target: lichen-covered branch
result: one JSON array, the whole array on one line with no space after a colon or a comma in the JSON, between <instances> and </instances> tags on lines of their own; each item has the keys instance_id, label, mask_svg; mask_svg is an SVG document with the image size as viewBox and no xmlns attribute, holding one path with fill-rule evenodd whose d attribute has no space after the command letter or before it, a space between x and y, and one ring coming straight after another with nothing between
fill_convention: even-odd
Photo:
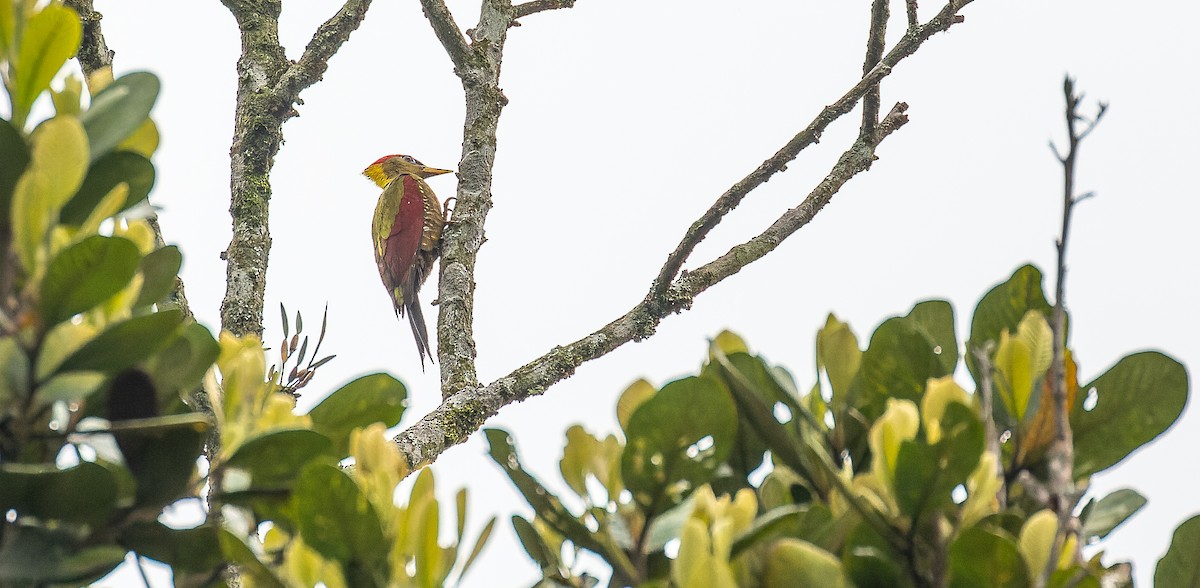
<instances>
[{"instance_id":1,"label":"lichen-covered branch","mask_svg":"<svg viewBox=\"0 0 1200 588\"><path fill-rule=\"evenodd\" d=\"M241 55L237 63L238 80L231 162L231 207L233 237L223 256L227 261L226 292L221 305L222 328L239 335L251 333L261 335L266 272L271 242L269 230L269 204L272 194L269 177L277 153L283 141L282 124L292 116L301 91L319 80L326 69L328 60L358 26L370 5L370 0L348 0L335 15L319 27L300 61L294 64L288 61L279 40L278 28L281 6L279 1L222 0L237 21L241 36Z\"/></svg>"},{"instance_id":2,"label":"lichen-covered branch","mask_svg":"<svg viewBox=\"0 0 1200 588\"><path fill-rule=\"evenodd\" d=\"M873 0L863 72L864 77L874 69L882 57L885 47L886 28L889 17L889 0ZM868 134L872 132L878 121L881 104L881 86L877 83L871 87L863 97L863 110L862 123L860 132Z\"/></svg>"},{"instance_id":3,"label":"lichen-covered branch","mask_svg":"<svg viewBox=\"0 0 1200 588\"><path fill-rule=\"evenodd\" d=\"M651 288L651 296L660 296L671 283L692 251L722 219L729 212L738 206L743 198L751 191L785 168L801 151L819 140L826 127L835 120L850 112L861 98L892 72L892 68L914 52L925 41L937 32L943 32L962 20L956 11L973 0L956 0L949 3L929 22L910 31L852 87L839 99L822 110L812 122L774 155L720 196L708 210L692 224L662 267Z\"/></svg>"},{"instance_id":4,"label":"lichen-covered branch","mask_svg":"<svg viewBox=\"0 0 1200 588\"><path fill-rule=\"evenodd\" d=\"M806 129L725 194L693 225L668 259L646 298L621 317L588 336L550 352L486 386L477 383L473 327L474 263L484 235L484 222L491 205L491 183L496 145L495 132L501 110L507 101L497 85L506 31L518 13L508 0L483 0L479 25L468 32L471 41L466 58L456 53L461 50L459 32L442 0L421 0L431 24L454 62L465 91L467 107L457 206L452 221L443 235L439 305L438 348L444 403L394 439L413 469L429 463L449 447L462 442L505 405L542 393L547 387L570 376L579 365L606 354L627 342L650 337L664 317L689 308L695 296L770 252L787 237L809 222L848 179L870 167L878 142L907 121L904 104L899 104L875 127L864 131L812 193L797 207L784 214L764 232L693 271L676 276L695 246L747 193L783 169L805 147L817 141L825 128L834 120L851 111L858 100L931 36L963 20L956 12L972 0L952 0L926 24L911 29L840 101L823 110Z\"/></svg>"},{"instance_id":5,"label":"lichen-covered branch","mask_svg":"<svg viewBox=\"0 0 1200 588\"><path fill-rule=\"evenodd\" d=\"M462 31L456 23L451 12L442 0L420 0L426 17L430 22L435 34L445 49L455 68L456 74L465 81L464 75L472 56L472 51L464 38Z\"/></svg>"},{"instance_id":6,"label":"lichen-covered branch","mask_svg":"<svg viewBox=\"0 0 1200 588\"><path fill-rule=\"evenodd\" d=\"M95 11L93 0L64 0L64 5L76 11L83 25L83 36L81 46L77 58L85 75L89 75L102 68L111 66L115 52L109 49L107 45L101 29L102 14Z\"/></svg>"},{"instance_id":7,"label":"lichen-covered branch","mask_svg":"<svg viewBox=\"0 0 1200 588\"><path fill-rule=\"evenodd\" d=\"M907 122L906 104L896 105L872 136L861 136L842 155L829 173L799 206L786 212L761 234L735 247L720 257L681 277L660 297L649 297L636 305L624 315L588 336L567 345L556 348L485 387L470 387L451 395L437 408L394 438L412 469L430 463L447 448L462 442L503 406L540 394L553 384L570 376L584 362L600 357L629 342L649 338L665 317L689 308L694 297L773 250L787 237L806 225L851 177L869 168L875 157L875 148L886 136Z\"/></svg>"},{"instance_id":8,"label":"lichen-covered branch","mask_svg":"<svg viewBox=\"0 0 1200 588\"><path fill-rule=\"evenodd\" d=\"M514 6L514 20L540 12L565 8L572 8L575 4L575 0L532 0Z\"/></svg>"}]
</instances>

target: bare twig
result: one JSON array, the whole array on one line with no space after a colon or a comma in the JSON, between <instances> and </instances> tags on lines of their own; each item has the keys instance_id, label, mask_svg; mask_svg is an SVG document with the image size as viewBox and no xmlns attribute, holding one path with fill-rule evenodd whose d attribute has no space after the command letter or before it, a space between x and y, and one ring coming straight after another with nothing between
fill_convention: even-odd
<instances>
[{"instance_id":1,"label":"bare twig","mask_svg":"<svg viewBox=\"0 0 1200 588\"><path fill-rule=\"evenodd\" d=\"M231 207L233 237L222 257L228 261L225 295L221 305L222 328L239 335L262 333L266 270L271 243L269 231L269 202L272 195L269 177L277 153L283 141L282 124L294 115L300 92L320 79L328 60L358 26L370 5L370 0L347 0L336 14L319 27L299 62L293 64L288 61L279 40L278 25L281 1L222 0L238 22L242 43L242 54L238 61L238 83L231 162Z\"/></svg>"},{"instance_id":2,"label":"bare twig","mask_svg":"<svg viewBox=\"0 0 1200 588\"><path fill-rule=\"evenodd\" d=\"M421 0L422 5L425 16L430 22L435 33L454 65L457 74L461 79L472 58L472 52L465 39L461 30L456 23L451 13L443 0Z\"/></svg>"},{"instance_id":3,"label":"bare twig","mask_svg":"<svg viewBox=\"0 0 1200 588\"><path fill-rule=\"evenodd\" d=\"M908 27L910 30L915 28L918 26L919 22L917 10L918 10L918 4L917 0L906 0L906 8Z\"/></svg>"},{"instance_id":4,"label":"bare twig","mask_svg":"<svg viewBox=\"0 0 1200 588\"><path fill-rule=\"evenodd\" d=\"M576 0L531 0L531 1L520 4L514 6L514 20L540 12L564 8L570 8L574 6Z\"/></svg>"},{"instance_id":5,"label":"bare twig","mask_svg":"<svg viewBox=\"0 0 1200 588\"><path fill-rule=\"evenodd\" d=\"M864 77L874 70L884 54L887 22L889 17L889 0L872 0L871 15L863 72ZM876 82L863 97L863 114L860 132L866 134L871 134L878 123L881 98L880 85Z\"/></svg>"},{"instance_id":6,"label":"bare twig","mask_svg":"<svg viewBox=\"0 0 1200 588\"><path fill-rule=\"evenodd\" d=\"M588 336L565 346L558 347L487 386L463 389L449 396L440 406L394 438L413 470L429 463L449 447L462 442L503 406L540 394L553 384L570 376L579 365L603 355L630 341L649 337L663 318L689 307L695 296L770 252L786 238L807 224L844 184L856 174L869 168L875 157L875 147L889 134L907 122L906 104L896 105L880 124L874 136L860 137L842 155L829 173L799 206L786 212L761 234L732 248L724 255L681 277L661 297L649 297L636 305L624 315Z\"/></svg>"},{"instance_id":7,"label":"bare twig","mask_svg":"<svg viewBox=\"0 0 1200 588\"><path fill-rule=\"evenodd\" d=\"M1108 108L1101 102L1096 116L1090 120L1084 119L1078 110L1083 95L1075 93L1074 80L1067 76L1063 87L1066 104L1065 115L1068 134L1068 147L1065 155L1057 155L1064 171L1063 202L1063 213L1060 237L1056 242L1057 258L1055 298L1052 321L1053 345L1052 365L1053 383L1054 437L1047 452L1050 496L1050 504L1059 517L1058 533L1045 569L1038 581L1038 586L1046 586L1056 567L1060 552L1069 531L1077 526L1072 524L1073 510L1078 497L1074 482L1073 438L1067 408L1065 304L1066 253L1073 207L1083 198L1075 196L1075 169L1079 144L1096 126ZM1080 121L1086 124L1081 130L1077 125Z\"/></svg>"},{"instance_id":8,"label":"bare twig","mask_svg":"<svg viewBox=\"0 0 1200 588\"><path fill-rule=\"evenodd\" d=\"M996 427L993 409L994 392L992 386L992 366L990 357L992 351L990 343L987 347L971 349L980 367L980 382L979 393L982 417L984 420L986 449L996 457L996 472L1001 482L1001 486L997 491L997 499L1001 511L1005 508L1007 500L1007 494L1005 470L1000 445L1000 437Z\"/></svg>"},{"instance_id":9,"label":"bare twig","mask_svg":"<svg viewBox=\"0 0 1200 588\"><path fill-rule=\"evenodd\" d=\"M928 38L961 21L955 12L972 0L949 2L930 22L906 34L876 66L837 101L823 109L812 122L774 155L720 196L708 210L691 225L656 277L651 289L651 296L662 296L693 250L721 220L729 212L734 209L750 191L769 180L772 175L781 171L805 148L818 141L827 126L850 111L869 90L892 72L892 68L915 51Z\"/></svg>"}]
</instances>

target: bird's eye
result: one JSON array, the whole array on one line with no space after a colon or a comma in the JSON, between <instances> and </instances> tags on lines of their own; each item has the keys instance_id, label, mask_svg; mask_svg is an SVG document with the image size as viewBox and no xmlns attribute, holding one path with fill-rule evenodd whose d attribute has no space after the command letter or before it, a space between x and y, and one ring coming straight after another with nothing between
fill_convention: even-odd
<instances>
[{"instance_id":1,"label":"bird's eye","mask_svg":"<svg viewBox=\"0 0 1200 588\"><path fill-rule=\"evenodd\" d=\"M404 155L403 158L406 161L411 164L417 165L421 165L421 163L413 157L412 156Z\"/></svg>"}]
</instances>

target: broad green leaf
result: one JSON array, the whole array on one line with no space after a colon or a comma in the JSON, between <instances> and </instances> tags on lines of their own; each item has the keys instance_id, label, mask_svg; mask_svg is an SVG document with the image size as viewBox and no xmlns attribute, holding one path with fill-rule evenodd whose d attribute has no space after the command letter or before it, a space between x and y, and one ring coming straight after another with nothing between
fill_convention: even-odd
<instances>
[{"instance_id":1,"label":"broad green leaf","mask_svg":"<svg viewBox=\"0 0 1200 588\"><path fill-rule=\"evenodd\" d=\"M66 359L60 367L60 371L80 371L93 370L108 373L119 372L152 355L168 343L179 327L183 319L182 311L175 309L132 318L112 325Z\"/></svg>"},{"instance_id":2,"label":"broad green leaf","mask_svg":"<svg viewBox=\"0 0 1200 588\"><path fill-rule=\"evenodd\" d=\"M1084 540L1103 539L1117 527L1130 518L1147 503L1147 499L1132 489L1124 488L1115 491L1101 499L1089 508L1087 515L1084 519L1081 534Z\"/></svg>"},{"instance_id":3,"label":"broad green leaf","mask_svg":"<svg viewBox=\"0 0 1200 588\"><path fill-rule=\"evenodd\" d=\"M811 504L789 504L773 508L755 518L751 526L735 538L730 551L730 557L735 558L742 553L759 545L766 544L780 536L789 536L802 539L823 547L832 528L832 516L828 508L821 503Z\"/></svg>"},{"instance_id":4,"label":"broad green leaf","mask_svg":"<svg viewBox=\"0 0 1200 588\"><path fill-rule=\"evenodd\" d=\"M42 123L32 136L31 160L14 188L11 217L14 244L25 268L33 275L41 260L39 251L46 239L46 235L62 206L76 191L83 179L87 160L87 143L80 122L73 117L58 116Z\"/></svg>"},{"instance_id":5,"label":"broad green leaf","mask_svg":"<svg viewBox=\"0 0 1200 588\"><path fill-rule=\"evenodd\" d=\"M559 463L559 469L563 479L572 490L581 497L587 497L586 479L590 471L589 465L592 459L600 450L600 442L581 426L577 424L570 426L566 432L566 443L563 450L563 456Z\"/></svg>"},{"instance_id":6,"label":"broad green leaf","mask_svg":"<svg viewBox=\"0 0 1200 588\"><path fill-rule=\"evenodd\" d=\"M630 417L637 408L656 393L655 387L644 379L639 379L628 386L618 399L616 407L617 418L622 430L627 430Z\"/></svg>"},{"instance_id":7,"label":"broad green leaf","mask_svg":"<svg viewBox=\"0 0 1200 588\"><path fill-rule=\"evenodd\" d=\"M198 323L192 322L184 325L177 337L165 348L147 362L147 370L163 392L173 394L180 390L190 392L199 382L216 360L220 352L219 345L206 328Z\"/></svg>"},{"instance_id":8,"label":"broad green leaf","mask_svg":"<svg viewBox=\"0 0 1200 588\"><path fill-rule=\"evenodd\" d=\"M8 61L10 51L15 36L16 22L15 2L0 2L0 61Z\"/></svg>"},{"instance_id":9,"label":"broad green leaf","mask_svg":"<svg viewBox=\"0 0 1200 588\"><path fill-rule=\"evenodd\" d=\"M153 74L146 72L133 72L122 76L106 86L92 98L91 105L81 118L89 140L93 160L107 153L137 130L147 119L157 97L160 87L159 79Z\"/></svg>"},{"instance_id":10,"label":"broad green leaf","mask_svg":"<svg viewBox=\"0 0 1200 588\"><path fill-rule=\"evenodd\" d=\"M1170 546L1164 556L1158 560L1154 574L1154 588L1195 588L1200 582L1200 558L1195 557L1200 551L1200 516L1193 516L1178 526L1173 534Z\"/></svg>"},{"instance_id":11,"label":"broad green leaf","mask_svg":"<svg viewBox=\"0 0 1200 588\"><path fill-rule=\"evenodd\" d=\"M945 405L945 411L940 420L942 435L941 441L931 445L918 441L905 441L901 445L894 472L896 499L903 512L915 518L920 514L932 510L954 507L951 494L956 486L966 483L978 463L984 449L983 424L971 409L957 401Z\"/></svg>"},{"instance_id":12,"label":"broad green leaf","mask_svg":"<svg viewBox=\"0 0 1200 588\"><path fill-rule=\"evenodd\" d=\"M106 379L106 375L102 373L89 371L80 371L57 374L38 387L35 394L39 405L47 405L59 401L70 403L81 401L99 390Z\"/></svg>"},{"instance_id":13,"label":"broad green leaf","mask_svg":"<svg viewBox=\"0 0 1200 588\"><path fill-rule=\"evenodd\" d=\"M594 533L564 507L560 500L522 467L511 437L507 432L499 429L483 429L489 445L489 455L504 471L540 519L544 521L557 533L571 540L574 544L597 554L628 575L636 573L632 564L610 534Z\"/></svg>"},{"instance_id":14,"label":"broad green leaf","mask_svg":"<svg viewBox=\"0 0 1200 588\"><path fill-rule=\"evenodd\" d=\"M83 462L71 468L59 469L53 464L20 464L12 463L0 464L0 511L15 510L19 516L32 516L45 521L61 521L91 523L103 522L115 506L117 487L114 478L103 466L89 462Z\"/></svg>"},{"instance_id":15,"label":"broad green leaf","mask_svg":"<svg viewBox=\"0 0 1200 588\"><path fill-rule=\"evenodd\" d=\"M981 349L988 342L998 343L1001 332L1014 331L1027 312L1033 310L1048 316L1052 307L1046 300L1042 284L1043 279L1042 272L1032 265L1025 265L1015 271L1009 280L992 288L980 301L974 311L967 348L967 365L977 382L979 373L977 361L971 353L972 349Z\"/></svg>"},{"instance_id":16,"label":"broad green leaf","mask_svg":"<svg viewBox=\"0 0 1200 588\"><path fill-rule=\"evenodd\" d=\"M731 355L737 353L749 353L749 349L744 340L738 335L728 330L724 330L713 339L712 344L714 346L726 355Z\"/></svg>"},{"instance_id":17,"label":"broad green leaf","mask_svg":"<svg viewBox=\"0 0 1200 588\"><path fill-rule=\"evenodd\" d=\"M195 477L196 461L203 452L204 443L208 437L211 423L206 415L195 413L114 422L111 428L137 484L136 503L160 508L184 496Z\"/></svg>"},{"instance_id":18,"label":"broad green leaf","mask_svg":"<svg viewBox=\"0 0 1200 588\"><path fill-rule=\"evenodd\" d=\"M372 565L386 557L389 543L384 537L380 521L372 505L351 477L336 466L314 463L303 468L294 488L292 501L300 534L306 543L326 557L351 565Z\"/></svg>"},{"instance_id":19,"label":"broad green leaf","mask_svg":"<svg viewBox=\"0 0 1200 588\"><path fill-rule=\"evenodd\" d=\"M82 26L75 12L59 4L50 3L28 18L23 27L17 56L15 60L16 67L9 70L14 80L12 96L15 120L23 120L30 110L33 103L42 92L48 89L51 81L67 60L76 54L82 37Z\"/></svg>"},{"instance_id":20,"label":"broad green leaf","mask_svg":"<svg viewBox=\"0 0 1200 588\"><path fill-rule=\"evenodd\" d=\"M153 120L147 119L130 135L115 147L119 151L127 151L139 154L147 158L151 157L159 145L160 137L157 126Z\"/></svg>"},{"instance_id":21,"label":"broad green leaf","mask_svg":"<svg viewBox=\"0 0 1200 588\"><path fill-rule=\"evenodd\" d=\"M1032 585L1028 570L1015 541L1007 534L977 526L963 530L950 546L950 587L955 588L1025 588Z\"/></svg>"},{"instance_id":22,"label":"broad green leaf","mask_svg":"<svg viewBox=\"0 0 1200 588\"><path fill-rule=\"evenodd\" d=\"M1131 453L1166 431L1179 417L1187 401L1189 384L1187 371L1177 360L1157 352L1141 352L1125 357L1095 380L1081 388L1070 416L1075 444L1075 478L1086 477L1115 465ZM1093 390L1095 395L1095 406L1089 411L1082 407Z\"/></svg>"},{"instance_id":23,"label":"broad green leaf","mask_svg":"<svg viewBox=\"0 0 1200 588\"><path fill-rule=\"evenodd\" d=\"M547 546L531 523L518 515L513 515L511 520L520 543L525 551L539 566L543 570L556 570L559 566L558 555Z\"/></svg>"},{"instance_id":24,"label":"broad green leaf","mask_svg":"<svg viewBox=\"0 0 1200 588\"><path fill-rule=\"evenodd\" d=\"M238 572L244 585L260 588L287 588L283 582L277 577L262 563L251 549L243 540L227 530L220 529L218 538L222 553L228 562L238 566Z\"/></svg>"},{"instance_id":25,"label":"broad green leaf","mask_svg":"<svg viewBox=\"0 0 1200 588\"><path fill-rule=\"evenodd\" d=\"M113 545L100 545L80 549L77 545L78 540L69 533L61 529L49 529L43 526L12 525L6 530L4 545L0 549L0 584L7 586L77 586L88 585L109 572L122 562L126 552L124 548Z\"/></svg>"},{"instance_id":26,"label":"broad green leaf","mask_svg":"<svg viewBox=\"0 0 1200 588\"><path fill-rule=\"evenodd\" d=\"M1038 577L1046 567L1051 553L1052 547L1056 541L1059 523L1057 515L1049 509L1043 509L1029 516L1022 527L1018 537L1018 549L1023 557L1031 577Z\"/></svg>"},{"instance_id":27,"label":"broad green leaf","mask_svg":"<svg viewBox=\"0 0 1200 588\"><path fill-rule=\"evenodd\" d=\"M123 289L135 275L140 258L136 245L124 238L93 235L63 250L51 260L41 287L41 306L44 324L53 325L94 307Z\"/></svg>"},{"instance_id":28,"label":"broad green leaf","mask_svg":"<svg viewBox=\"0 0 1200 588\"><path fill-rule=\"evenodd\" d=\"M646 534L644 550L651 553L659 551L672 540L678 538L685 523L691 518L695 501L694 493L682 502L656 517L653 518Z\"/></svg>"},{"instance_id":29,"label":"broad green leaf","mask_svg":"<svg viewBox=\"0 0 1200 588\"><path fill-rule=\"evenodd\" d=\"M833 314L829 314L825 325L817 332L816 345L817 367L824 370L828 378L832 393L832 403L839 409L844 408L851 383L859 371L862 356L857 337L847 324L838 320Z\"/></svg>"},{"instance_id":30,"label":"broad green leaf","mask_svg":"<svg viewBox=\"0 0 1200 588\"><path fill-rule=\"evenodd\" d=\"M250 473L253 486L277 486L294 478L306 464L329 454L332 443L324 436L316 431L305 429L284 429L271 431L245 441L228 460L227 466L244 470Z\"/></svg>"},{"instance_id":31,"label":"broad green leaf","mask_svg":"<svg viewBox=\"0 0 1200 588\"><path fill-rule=\"evenodd\" d=\"M622 456L622 478L636 501L651 513L659 513L682 501L691 491L709 481L732 449L737 431L736 409L732 397L715 382L706 378L689 377L669 383L632 413L628 422L626 446Z\"/></svg>"},{"instance_id":32,"label":"broad green leaf","mask_svg":"<svg viewBox=\"0 0 1200 588\"><path fill-rule=\"evenodd\" d=\"M397 425L407 405L406 389L403 383L386 373L377 373L363 376L343 386L331 394L309 412L313 429L334 442L333 451L339 455L345 455L348 451L349 438L351 430L381 421L387 428Z\"/></svg>"},{"instance_id":33,"label":"broad green leaf","mask_svg":"<svg viewBox=\"0 0 1200 588\"><path fill-rule=\"evenodd\" d=\"M153 164L144 156L126 151L115 151L102 156L92 162L82 183L75 194L63 207L60 220L65 224L78 225L83 223L106 195L110 193L117 185L124 183L129 187L125 199L117 209L124 210L146 199L155 182L155 170Z\"/></svg>"},{"instance_id":34,"label":"broad green leaf","mask_svg":"<svg viewBox=\"0 0 1200 588\"><path fill-rule=\"evenodd\" d=\"M30 364L28 356L18 345L16 339L11 337L0 338L0 406L14 406L9 403L17 399L22 399L28 396Z\"/></svg>"},{"instance_id":35,"label":"broad green leaf","mask_svg":"<svg viewBox=\"0 0 1200 588\"><path fill-rule=\"evenodd\" d=\"M842 551L842 563L848 575L855 585L862 587L874 586L894 588L909 588L913 586L912 575L907 569L905 556L897 551L872 526L865 524L858 524L851 532Z\"/></svg>"},{"instance_id":36,"label":"broad green leaf","mask_svg":"<svg viewBox=\"0 0 1200 588\"><path fill-rule=\"evenodd\" d=\"M933 351L939 346L925 333L924 328L913 319L896 317L887 320L876 329L862 358L860 377L856 382L857 396L853 403L870 421L882 414L887 399L896 398L919 402L928 379L944 375L940 356Z\"/></svg>"},{"instance_id":37,"label":"broad green leaf","mask_svg":"<svg viewBox=\"0 0 1200 588\"><path fill-rule=\"evenodd\" d=\"M194 573L215 572L224 565L224 558L221 553L217 530L209 524L189 529L176 529L168 527L157 521L137 523L121 532L121 543L139 554L170 565L177 574L181 571Z\"/></svg>"},{"instance_id":38,"label":"broad green leaf","mask_svg":"<svg viewBox=\"0 0 1200 588\"><path fill-rule=\"evenodd\" d=\"M959 354L955 329L953 307L946 300L928 300L916 304L907 316L924 330L926 334L935 345L933 352L938 357L942 371L941 375L952 374L957 365Z\"/></svg>"},{"instance_id":39,"label":"broad green leaf","mask_svg":"<svg viewBox=\"0 0 1200 588\"><path fill-rule=\"evenodd\" d=\"M764 584L773 588L806 588L818 586L826 588L853 588L853 584L847 576L840 561L832 554L807 542L796 539L786 538L777 542L769 552L765 566L764 577Z\"/></svg>"},{"instance_id":40,"label":"broad green leaf","mask_svg":"<svg viewBox=\"0 0 1200 588\"><path fill-rule=\"evenodd\" d=\"M0 119L0 162L4 162L0 167L0 226L8 225L11 221L11 212L13 195L19 179L31 160L31 155L23 137L7 120ZM0 13L6 7L11 8L11 2L0 2Z\"/></svg>"},{"instance_id":41,"label":"broad green leaf","mask_svg":"<svg viewBox=\"0 0 1200 588\"><path fill-rule=\"evenodd\" d=\"M173 290L182 262L182 256L178 248L172 244L155 250L143 257L139 265L139 270L144 278L134 308L141 308L161 301Z\"/></svg>"}]
</instances>

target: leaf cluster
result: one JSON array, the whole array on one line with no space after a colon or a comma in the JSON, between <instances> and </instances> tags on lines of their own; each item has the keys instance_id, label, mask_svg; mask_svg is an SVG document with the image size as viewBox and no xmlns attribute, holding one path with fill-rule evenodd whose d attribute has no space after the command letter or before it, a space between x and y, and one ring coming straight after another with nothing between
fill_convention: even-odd
<instances>
[{"instance_id":1,"label":"leaf cluster","mask_svg":"<svg viewBox=\"0 0 1200 588\"><path fill-rule=\"evenodd\" d=\"M975 307L964 354L957 339L952 306L941 299L918 303L906 315L887 319L873 331L864 350L852 328L831 315L816 336L816 381L802 392L788 371L750 353L746 343L728 331L717 336L699 373L656 388L645 381L634 382L620 397L616 409L623 434L597 438L576 425L569 430L560 469L570 493L560 499L523 468L508 434L490 429L491 454L537 513L532 521L515 516L513 523L526 550L543 572L542 586L587 586L596 578L576 569L578 550L592 551L612 567L611 585L698 587L769 586L1032 586L1054 553L1060 554L1049 585L1100 586L1102 581L1122 583L1128 566L1101 565L1102 551L1085 560L1076 547L1101 541L1146 503L1136 491L1125 488L1081 507L1078 530L1052 551L1060 523L1046 500L1046 449L1052 437L1051 333L1040 271L1027 265L988 292ZM1069 414L1076 437L1075 481L1084 489L1090 476L1111 467L1174 424L1188 398L1187 373L1177 361L1157 352L1138 352L1122 359L1091 382L1079 386L1068 349ZM970 393L953 379L964 356L976 390ZM996 396L985 414L982 396Z\"/></svg>"}]
</instances>

